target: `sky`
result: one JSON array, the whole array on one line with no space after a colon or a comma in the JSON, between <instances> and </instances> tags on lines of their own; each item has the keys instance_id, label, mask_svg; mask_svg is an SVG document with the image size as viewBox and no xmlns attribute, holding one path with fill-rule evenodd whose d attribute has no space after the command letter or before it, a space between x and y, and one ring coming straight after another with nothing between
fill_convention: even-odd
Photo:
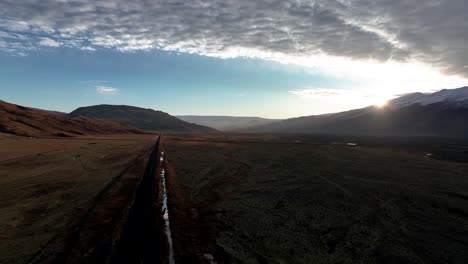
<instances>
[{"instance_id":1,"label":"sky","mask_svg":"<svg viewBox=\"0 0 468 264\"><path fill-rule=\"evenodd\" d=\"M210 1L164 0L110 0L106 1L76 0L0 0L0 100L45 109L69 112L80 106L100 104L124 104L156 109L176 115L226 115L283 118L342 111L372 105L382 105L389 99L411 92L431 92L446 88L456 88L468 85L468 6L465 0L262 0L214 0Z\"/></svg>"}]
</instances>

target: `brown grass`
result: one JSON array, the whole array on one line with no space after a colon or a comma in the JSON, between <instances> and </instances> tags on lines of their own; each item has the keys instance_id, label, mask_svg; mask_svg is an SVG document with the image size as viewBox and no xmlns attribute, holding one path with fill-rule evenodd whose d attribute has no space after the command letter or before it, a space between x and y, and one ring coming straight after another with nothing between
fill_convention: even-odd
<instances>
[{"instance_id":1,"label":"brown grass","mask_svg":"<svg viewBox=\"0 0 468 264\"><path fill-rule=\"evenodd\" d=\"M389 139L379 144L374 138L355 146L332 144L336 139L307 136L243 135L174 135L166 139L167 149L167 158L171 168L168 173L171 198L170 208L178 259L183 263L202 261L205 253L213 254L218 261L222 263L468 263L468 191L468 164L429 159L425 156L427 147L432 142L422 144L396 143Z\"/></svg>"},{"instance_id":2,"label":"brown grass","mask_svg":"<svg viewBox=\"0 0 468 264\"><path fill-rule=\"evenodd\" d=\"M152 134L135 138L118 136L102 138L54 139L11 139L1 140L0 161L0 191L1 195L0 206L0 263L24 263L45 246L49 242L48 254L54 254L54 250L63 250L63 240L57 239L57 236L64 238L72 226L76 225L86 213L95 201L96 195L116 177L120 175L126 182L126 189L113 190L119 196L107 197L112 199L126 197L134 190L132 186L140 175L139 168L144 167L146 161L143 156L151 144ZM125 205L125 200L107 207L116 210L122 210ZM134 164L140 155L140 164ZM125 169L135 166L131 172ZM103 213L104 218L110 215Z\"/></svg>"}]
</instances>

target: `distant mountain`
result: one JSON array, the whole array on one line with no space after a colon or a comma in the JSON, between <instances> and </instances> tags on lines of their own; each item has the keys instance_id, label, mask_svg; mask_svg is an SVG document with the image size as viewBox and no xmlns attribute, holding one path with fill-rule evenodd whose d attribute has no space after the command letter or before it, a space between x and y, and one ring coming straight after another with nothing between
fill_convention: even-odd
<instances>
[{"instance_id":1,"label":"distant mountain","mask_svg":"<svg viewBox=\"0 0 468 264\"><path fill-rule=\"evenodd\" d=\"M249 128L251 127L269 124L276 122L281 121L281 119L269 119L257 117L246 117L224 116L206 116L186 115L181 116L176 116L176 117L188 122L211 127L221 131L232 131Z\"/></svg>"},{"instance_id":2,"label":"distant mountain","mask_svg":"<svg viewBox=\"0 0 468 264\"><path fill-rule=\"evenodd\" d=\"M48 110L43 109L39 108L27 107L34 110L36 110L48 112L52 114L65 115L67 115L67 113L58 111Z\"/></svg>"},{"instance_id":3,"label":"distant mountain","mask_svg":"<svg viewBox=\"0 0 468 264\"><path fill-rule=\"evenodd\" d=\"M0 101L0 133L5 133L23 136L68 136L85 135L108 134L140 133L143 131L116 122L99 120L83 117L70 117L43 110L35 109Z\"/></svg>"},{"instance_id":4,"label":"distant mountain","mask_svg":"<svg viewBox=\"0 0 468 264\"><path fill-rule=\"evenodd\" d=\"M370 107L332 114L292 118L280 122L254 127L244 130L244 132L271 132L294 133L318 133L364 135L420 136L461 137L468 137L468 86L459 89L445 90L430 94L416 93L403 96L390 101L386 107Z\"/></svg>"},{"instance_id":5,"label":"distant mountain","mask_svg":"<svg viewBox=\"0 0 468 264\"><path fill-rule=\"evenodd\" d=\"M215 129L208 127L187 122L179 119L164 112L155 110L123 105L97 105L95 106L81 107L68 114L72 117L82 116L100 119L115 121L148 131L184 132L212 132L216 131Z\"/></svg>"},{"instance_id":6,"label":"distant mountain","mask_svg":"<svg viewBox=\"0 0 468 264\"><path fill-rule=\"evenodd\" d=\"M455 107L468 107L468 87L464 87L456 89L444 89L434 93L414 93L408 94L392 100L388 104L388 106L394 109L401 108L412 105L417 104L425 106L428 105L438 103L446 104L446 106Z\"/></svg>"}]
</instances>

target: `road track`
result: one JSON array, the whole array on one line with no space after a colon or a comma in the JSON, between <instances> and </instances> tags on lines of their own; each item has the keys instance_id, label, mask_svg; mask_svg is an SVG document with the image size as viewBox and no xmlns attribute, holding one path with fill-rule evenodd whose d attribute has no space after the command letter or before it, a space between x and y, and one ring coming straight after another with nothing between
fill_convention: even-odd
<instances>
[{"instance_id":1,"label":"road track","mask_svg":"<svg viewBox=\"0 0 468 264\"><path fill-rule=\"evenodd\" d=\"M148 161L144 174L137 186L134 198L129 211L128 217L122 231L120 238L116 243L113 252L108 261L109 264L156 263L161 263L163 253L162 249L164 248L162 230L163 225L160 212L160 207L158 203L159 191L159 185L158 172L160 169L160 145L161 137L158 137Z\"/></svg>"}]
</instances>

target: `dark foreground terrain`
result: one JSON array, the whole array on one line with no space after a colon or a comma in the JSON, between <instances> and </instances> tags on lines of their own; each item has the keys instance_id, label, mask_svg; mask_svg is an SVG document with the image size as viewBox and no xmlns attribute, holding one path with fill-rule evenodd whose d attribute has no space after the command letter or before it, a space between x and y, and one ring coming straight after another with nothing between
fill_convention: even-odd
<instances>
[{"instance_id":1,"label":"dark foreground terrain","mask_svg":"<svg viewBox=\"0 0 468 264\"><path fill-rule=\"evenodd\" d=\"M113 237L123 223L126 205L131 201L134 189L145 168L154 135L115 135L98 137L61 139L31 139L11 136L0 138L0 263L86 263L87 257L92 256L98 260L98 254L106 254L111 250Z\"/></svg>"},{"instance_id":2,"label":"dark foreground terrain","mask_svg":"<svg viewBox=\"0 0 468 264\"><path fill-rule=\"evenodd\" d=\"M454 144L430 139L414 139L353 138L351 142L344 138L304 136L240 135L173 135L165 138L168 164L169 197L176 259L179 263L209 262L212 257L219 263L468 263L468 163L433 159L431 154Z\"/></svg>"},{"instance_id":3,"label":"dark foreground terrain","mask_svg":"<svg viewBox=\"0 0 468 264\"><path fill-rule=\"evenodd\" d=\"M160 144L155 135L116 135L68 138L32 139L0 134L0 263L169 263L170 249L168 233L172 239L175 263L468 263L468 165L466 142L431 138L402 138L249 134L172 134L163 136ZM168 216L165 212L165 197L168 197Z\"/></svg>"}]
</instances>

